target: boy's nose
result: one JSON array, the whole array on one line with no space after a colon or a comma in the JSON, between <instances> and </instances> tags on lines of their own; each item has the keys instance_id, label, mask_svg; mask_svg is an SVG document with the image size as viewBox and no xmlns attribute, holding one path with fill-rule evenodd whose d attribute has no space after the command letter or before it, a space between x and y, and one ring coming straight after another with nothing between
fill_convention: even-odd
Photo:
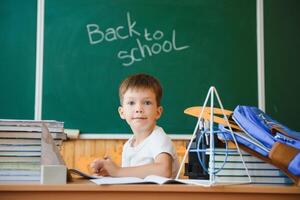
<instances>
[{"instance_id":1,"label":"boy's nose","mask_svg":"<svg viewBox=\"0 0 300 200\"><path fill-rule=\"evenodd\" d=\"M136 107L136 113L142 113L143 111L142 105L139 105L139 103Z\"/></svg>"}]
</instances>

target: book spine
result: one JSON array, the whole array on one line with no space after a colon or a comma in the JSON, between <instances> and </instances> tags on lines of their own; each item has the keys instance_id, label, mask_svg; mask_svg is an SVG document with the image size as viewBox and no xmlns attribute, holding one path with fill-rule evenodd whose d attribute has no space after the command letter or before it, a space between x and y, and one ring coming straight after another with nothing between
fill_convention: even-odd
<instances>
[{"instance_id":1,"label":"book spine","mask_svg":"<svg viewBox=\"0 0 300 200\"><path fill-rule=\"evenodd\" d=\"M243 163L239 162L226 162L223 167L223 164L223 162L215 162L215 168L219 168L224 167L222 168L225 169L245 169ZM245 163L248 169L279 169L274 166L267 163L257 163L251 162L253 163Z\"/></svg>"},{"instance_id":2,"label":"book spine","mask_svg":"<svg viewBox=\"0 0 300 200\"><path fill-rule=\"evenodd\" d=\"M0 176L40 176L40 171L26 170L1 170L0 172Z\"/></svg>"},{"instance_id":3,"label":"book spine","mask_svg":"<svg viewBox=\"0 0 300 200\"><path fill-rule=\"evenodd\" d=\"M41 156L41 152L18 152L4 151L0 151L0 158L1 160L1 156L6 156L4 157L11 156L13 157L14 155L15 157L19 156L30 157L30 156L35 157L39 157Z\"/></svg>"},{"instance_id":4,"label":"book spine","mask_svg":"<svg viewBox=\"0 0 300 200\"><path fill-rule=\"evenodd\" d=\"M36 181L40 180L40 176L25 176L19 175L21 176L0 176L0 181Z\"/></svg>"},{"instance_id":5,"label":"book spine","mask_svg":"<svg viewBox=\"0 0 300 200\"><path fill-rule=\"evenodd\" d=\"M230 155L226 157L225 155L215 155L214 157L215 161L226 161L224 160L231 162L242 162L242 159L246 162L254 162L258 163L260 162L264 162L264 161L256 157L248 155L244 155L243 154L242 158L239 155L233 155L235 156Z\"/></svg>"},{"instance_id":6,"label":"book spine","mask_svg":"<svg viewBox=\"0 0 300 200\"><path fill-rule=\"evenodd\" d=\"M53 120L20 120L0 120L0 126L40 126L41 123L43 123L47 126L54 127L60 127L60 128L64 126L64 122L57 121Z\"/></svg>"},{"instance_id":7,"label":"book spine","mask_svg":"<svg viewBox=\"0 0 300 200\"><path fill-rule=\"evenodd\" d=\"M248 171L250 176L252 177L261 176L269 176L273 177L276 176L285 177L285 174L279 170L275 170L267 169L266 170L262 169L261 170L257 169L249 169ZM242 169L238 170L232 169L225 169L221 170L215 175L220 176L228 176L232 177L236 176L240 176L242 177L247 176L247 171Z\"/></svg>"},{"instance_id":8,"label":"book spine","mask_svg":"<svg viewBox=\"0 0 300 200\"><path fill-rule=\"evenodd\" d=\"M42 128L40 127L36 127L30 126L28 127L22 126L23 127L19 126L0 126L0 131L20 131L37 132L41 132L42 130ZM50 133L51 132L62 132L65 130L61 127L48 127Z\"/></svg>"},{"instance_id":9,"label":"book spine","mask_svg":"<svg viewBox=\"0 0 300 200\"><path fill-rule=\"evenodd\" d=\"M0 165L0 169L3 170L18 170L16 169L23 170L40 170L40 163L13 163L5 162L7 163L2 162Z\"/></svg>"},{"instance_id":10,"label":"book spine","mask_svg":"<svg viewBox=\"0 0 300 200\"><path fill-rule=\"evenodd\" d=\"M6 139L14 138L23 139L41 139L41 132L25 132L7 131L0 131L0 140L1 138ZM54 139L59 139L66 140L67 136L65 133L51 133L51 135L53 138Z\"/></svg>"},{"instance_id":11,"label":"book spine","mask_svg":"<svg viewBox=\"0 0 300 200\"><path fill-rule=\"evenodd\" d=\"M267 184L292 184L292 181L287 177L251 177L251 181L252 183ZM216 176L215 178L216 182L246 182L250 179L247 177L235 177L229 176L231 177L221 176Z\"/></svg>"},{"instance_id":12,"label":"book spine","mask_svg":"<svg viewBox=\"0 0 300 200\"><path fill-rule=\"evenodd\" d=\"M23 146L35 146L33 145L40 146L41 144L41 140L39 139L0 139L0 145L5 145L10 146L8 145ZM58 146L60 146L62 144L62 140L54 140L54 143Z\"/></svg>"},{"instance_id":13,"label":"book spine","mask_svg":"<svg viewBox=\"0 0 300 200\"><path fill-rule=\"evenodd\" d=\"M2 165L1 163L35 163L40 164L41 160L41 158L39 157L19 157L5 156L1 156L0 158L0 165Z\"/></svg>"},{"instance_id":14,"label":"book spine","mask_svg":"<svg viewBox=\"0 0 300 200\"><path fill-rule=\"evenodd\" d=\"M4 151L9 152L40 152L41 150L41 146L39 145L29 145L23 146L17 145L19 146L11 145L0 145L0 155L2 151L3 152L6 152Z\"/></svg>"}]
</instances>

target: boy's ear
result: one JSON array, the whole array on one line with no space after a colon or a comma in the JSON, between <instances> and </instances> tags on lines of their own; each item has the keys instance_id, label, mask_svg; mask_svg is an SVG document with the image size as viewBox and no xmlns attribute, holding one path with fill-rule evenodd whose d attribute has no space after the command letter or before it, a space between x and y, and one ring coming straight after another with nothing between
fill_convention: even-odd
<instances>
[{"instance_id":1,"label":"boy's ear","mask_svg":"<svg viewBox=\"0 0 300 200\"><path fill-rule=\"evenodd\" d=\"M161 106L160 105L157 109L157 113L156 120L158 120L161 116L163 111L163 107Z\"/></svg>"},{"instance_id":2,"label":"boy's ear","mask_svg":"<svg viewBox=\"0 0 300 200\"><path fill-rule=\"evenodd\" d=\"M121 106L119 106L118 109L119 114L121 119L125 119L123 107Z\"/></svg>"}]
</instances>

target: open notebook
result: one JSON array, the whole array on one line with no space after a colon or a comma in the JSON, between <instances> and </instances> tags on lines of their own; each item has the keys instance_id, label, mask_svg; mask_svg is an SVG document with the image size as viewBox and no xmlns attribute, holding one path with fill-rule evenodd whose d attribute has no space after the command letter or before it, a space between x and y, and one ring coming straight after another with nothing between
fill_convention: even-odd
<instances>
[{"instance_id":1,"label":"open notebook","mask_svg":"<svg viewBox=\"0 0 300 200\"><path fill-rule=\"evenodd\" d=\"M104 177L97 179L92 179L90 180L98 185L120 184L160 184L158 185L167 184L189 184L193 185L206 186L206 187L210 186L210 182L207 180L202 180L182 179L172 179L154 175L150 175L146 177L142 179L143 178L131 177Z\"/></svg>"},{"instance_id":2,"label":"open notebook","mask_svg":"<svg viewBox=\"0 0 300 200\"><path fill-rule=\"evenodd\" d=\"M188 179L172 179L154 175L150 175L142 179L143 178L131 177L109 177L97 176L89 175L79 170L75 169L69 169L68 171L72 174L88 179L98 185L102 185L121 184L160 184L158 185L167 184L184 184L197 185L206 187L211 186L211 184L208 180Z\"/></svg>"}]
</instances>

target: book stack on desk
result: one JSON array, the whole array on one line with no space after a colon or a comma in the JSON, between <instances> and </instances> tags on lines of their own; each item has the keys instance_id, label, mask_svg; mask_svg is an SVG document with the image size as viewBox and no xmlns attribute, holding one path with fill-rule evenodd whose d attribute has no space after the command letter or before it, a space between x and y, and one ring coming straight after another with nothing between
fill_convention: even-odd
<instances>
[{"instance_id":1,"label":"book stack on desk","mask_svg":"<svg viewBox=\"0 0 300 200\"><path fill-rule=\"evenodd\" d=\"M40 181L41 147L41 136L42 132L41 127L41 123L44 123L48 126L55 143L59 148L62 143L62 141L66 139L66 135L64 132L64 126L63 122L53 121L44 121L22 120L0 120L0 182L19 181Z\"/></svg>"},{"instance_id":2,"label":"book stack on desk","mask_svg":"<svg viewBox=\"0 0 300 200\"><path fill-rule=\"evenodd\" d=\"M214 157L215 161L215 169L221 169L216 175L216 182L245 182L249 181L245 168L242 162L241 158L236 149L231 149L227 151L227 160L226 157L225 149L216 152ZM292 184L292 180L285 175L281 170L271 164L267 163L262 160L243 151L241 151L242 155L243 155L243 159L247 167L249 174L251 177L251 183L262 184Z\"/></svg>"}]
</instances>

